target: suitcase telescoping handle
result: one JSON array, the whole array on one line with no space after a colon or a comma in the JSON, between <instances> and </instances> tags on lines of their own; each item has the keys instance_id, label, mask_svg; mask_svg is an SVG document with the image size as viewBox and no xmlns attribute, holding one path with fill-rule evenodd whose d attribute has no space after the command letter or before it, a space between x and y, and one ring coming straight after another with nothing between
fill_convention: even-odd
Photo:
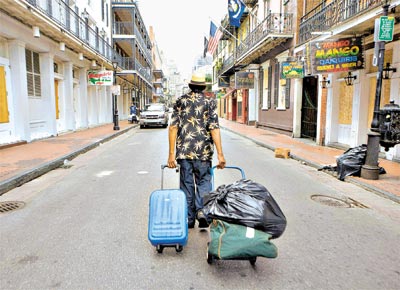
<instances>
[{"instance_id":1,"label":"suitcase telescoping handle","mask_svg":"<svg viewBox=\"0 0 400 290\"><path fill-rule=\"evenodd\" d=\"M243 169L237 166L225 166L224 169L232 169L239 170L242 176L242 179L245 179L245 173ZM215 186L215 180L214 182L215 176L214 171L217 167L218 166L213 166L210 170L211 177L212 189L213 191Z\"/></svg>"},{"instance_id":2,"label":"suitcase telescoping handle","mask_svg":"<svg viewBox=\"0 0 400 290\"><path fill-rule=\"evenodd\" d=\"M165 164L161 165L161 189L163 189L164 174L164 170L165 168L169 168L168 165L163 165ZM172 168L170 169L175 169L178 174L180 170L180 166L178 163L176 167L177 168Z\"/></svg>"}]
</instances>

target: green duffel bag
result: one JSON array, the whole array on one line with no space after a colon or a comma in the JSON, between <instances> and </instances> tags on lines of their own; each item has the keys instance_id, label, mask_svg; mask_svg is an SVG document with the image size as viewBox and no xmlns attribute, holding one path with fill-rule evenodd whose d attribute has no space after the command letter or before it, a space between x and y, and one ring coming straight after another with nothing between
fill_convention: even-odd
<instances>
[{"instance_id":1,"label":"green duffel bag","mask_svg":"<svg viewBox=\"0 0 400 290\"><path fill-rule=\"evenodd\" d=\"M277 258L277 247L270 241L271 235L262 231L241 225L229 223L220 220L214 219L210 226L210 241L208 247L208 253L219 259L246 259L256 257Z\"/></svg>"}]
</instances>

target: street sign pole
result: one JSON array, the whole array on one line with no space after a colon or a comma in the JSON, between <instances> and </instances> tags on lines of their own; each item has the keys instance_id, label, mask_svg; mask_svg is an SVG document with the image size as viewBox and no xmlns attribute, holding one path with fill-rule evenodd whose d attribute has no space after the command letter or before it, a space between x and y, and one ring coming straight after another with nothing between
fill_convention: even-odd
<instances>
[{"instance_id":1,"label":"street sign pole","mask_svg":"<svg viewBox=\"0 0 400 290\"><path fill-rule=\"evenodd\" d=\"M381 99L382 79L385 49L385 41L390 41L390 33L393 39L393 29L391 33L390 32L389 26L386 22L390 4L386 3L382 6L383 10L383 15L380 20L380 27L379 31L375 31L379 36L374 35L374 39L379 40L374 42L377 47L376 52L378 52L377 59L378 68L376 90L374 107L373 118L371 125L371 129L368 134L366 160L365 163L361 168L361 177L366 179L375 180L379 179L379 168L378 163L380 148L379 116L380 105Z\"/></svg>"}]
</instances>

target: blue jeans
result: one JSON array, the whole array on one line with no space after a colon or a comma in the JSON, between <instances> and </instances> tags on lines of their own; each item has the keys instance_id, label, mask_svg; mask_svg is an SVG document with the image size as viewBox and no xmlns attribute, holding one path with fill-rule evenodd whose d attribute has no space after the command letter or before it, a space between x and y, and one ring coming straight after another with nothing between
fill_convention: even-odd
<instances>
[{"instance_id":1,"label":"blue jeans","mask_svg":"<svg viewBox=\"0 0 400 290\"><path fill-rule=\"evenodd\" d=\"M211 161L207 161L184 159L178 159L177 162L180 166L180 188L186 195L188 207L188 221L189 225L194 224L197 212L203 208L203 197L210 192L212 188L211 181L211 176L210 171L211 165Z\"/></svg>"}]
</instances>

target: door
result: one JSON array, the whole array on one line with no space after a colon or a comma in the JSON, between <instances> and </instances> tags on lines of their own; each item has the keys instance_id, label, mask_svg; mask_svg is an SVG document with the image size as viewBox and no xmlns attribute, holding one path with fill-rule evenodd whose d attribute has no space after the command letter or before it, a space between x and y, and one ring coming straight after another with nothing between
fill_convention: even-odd
<instances>
[{"instance_id":1,"label":"door","mask_svg":"<svg viewBox=\"0 0 400 290\"><path fill-rule=\"evenodd\" d=\"M318 79L314 77L305 77L303 80L302 105L301 114L301 138L309 138L314 140L316 139L317 129L318 101L318 90L317 92L318 84Z\"/></svg>"},{"instance_id":2,"label":"door","mask_svg":"<svg viewBox=\"0 0 400 290\"><path fill-rule=\"evenodd\" d=\"M56 119L59 120L59 90L58 86L59 84L58 80L55 80L54 86L55 90L55 103L56 115Z\"/></svg>"},{"instance_id":3,"label":"door","mask_svg":"<svg viewBox=\"0 0 400 290\"><path fill-rule=\"evenodd\" d=\"M6 79L5 70L4 66L0 66L0 123L9 123L9 115L7 98Z\"/></svg>"}]
</instances>

